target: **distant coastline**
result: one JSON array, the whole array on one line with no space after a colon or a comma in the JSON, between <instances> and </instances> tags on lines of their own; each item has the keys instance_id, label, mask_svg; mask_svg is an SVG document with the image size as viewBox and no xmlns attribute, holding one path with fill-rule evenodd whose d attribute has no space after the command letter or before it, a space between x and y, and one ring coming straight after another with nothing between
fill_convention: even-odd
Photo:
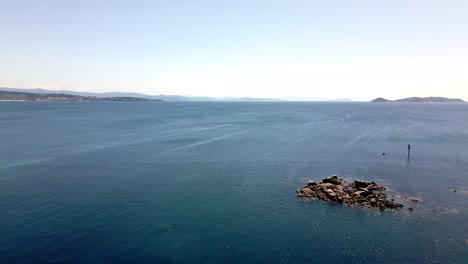
<instances>
[{"instance_id":1,"label":"distant coastline","mask_svg":"<svg viewBox=\"0 0 468 264\"><path fill-rule=\"evenodd\" d=\"M16 88L0 87L0 91L17 92L40 94L64 94L82 96L86 97L107 98L136 98L156 100L180 102L199 102L206 101L219 102L223 101L236 102L285 102L289 101L310 102L352 102L352 100L347 98L334 99L318 97L292 97L270 98L246 97L235 97L231 96L217 97L183 95L166 95L168 94L150 95L141 93L129 92L105 92L101 93L95 92L85 92L65 90L50 90L38 88Z\"/></svg>"},{"instance_id":2,"label":"distant coastline","mask_svg":"<svg viewBox=\"0 0 468 264\"><path fill-rule=\"evenodd\" d=\"M0 91L0 101L9 101L7 102L17 101L63 101L61 102L68 101L163 101L159 99L149 99L133 97L106 97L84 96L74 95L62 93L55 94L43 93L32 93L22 92L4 91Z\"/></svg>"},{"instance_id":3,"label":"distant coastline","mask_svg":"<svg viewBox=\"0 0 468 264\"><path fill-rule=\"evenodd\" d=\"M380 97L370 101L373 102L377 103L396 102L400 102L421 103L434 103L432 102L441 103L464 103L465 101L461 100L463 99L455 98L455 99L443 97L412 97L394 100L390 100Z\"/></svg>"}]
</instances>

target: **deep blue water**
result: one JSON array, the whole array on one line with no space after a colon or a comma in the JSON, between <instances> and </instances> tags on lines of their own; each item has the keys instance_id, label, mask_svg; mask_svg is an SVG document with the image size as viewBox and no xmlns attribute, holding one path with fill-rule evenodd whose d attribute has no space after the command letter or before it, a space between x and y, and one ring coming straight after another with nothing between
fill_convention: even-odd
<instances>
[{"instance_id":1,"label":"deep blue water","mask_svg":"<svg viewBox=\"0 0 468 264\"><path fill-rule=\"evenodd\" d=\"M0 102L0 263L315 263L465 263L468 258L468 104L265 103L82 102ZM402 211L390 212L303 200L295 196L295 190L311 179L317 181L334 174L347 179L371 180L389 187L389 194L403 194L423 200L417 203L401 200L406 206ZM407 143L412 145L411 159L407 160ZM410 206L416 208L412 213L406 209Z\"/></svg>"}]
</instances>

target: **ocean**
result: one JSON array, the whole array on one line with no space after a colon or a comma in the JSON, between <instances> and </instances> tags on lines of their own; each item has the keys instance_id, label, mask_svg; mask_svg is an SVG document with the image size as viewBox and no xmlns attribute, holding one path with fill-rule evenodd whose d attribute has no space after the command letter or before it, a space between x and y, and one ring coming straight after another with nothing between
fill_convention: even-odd
<instances>
[{"instance_id":1,"label":"ocean","mask_svg":"<svg viewBox=\"0 0 468 264\"><path fill-rule=\"evenodd\" d=\"M465 263L468 258L468 104L277 102L0 102L0 263ZM305 200L296 196L295 190L312 180L318 181L330 175L337 175L349 181L357 179L375 182L388 188L387 193L406 206L400 211L387 211ZM417 203L402 198L398 194L419 199ZM411 144L411 157L407 157L407 144Z\"/></svg>"}]
</instances>

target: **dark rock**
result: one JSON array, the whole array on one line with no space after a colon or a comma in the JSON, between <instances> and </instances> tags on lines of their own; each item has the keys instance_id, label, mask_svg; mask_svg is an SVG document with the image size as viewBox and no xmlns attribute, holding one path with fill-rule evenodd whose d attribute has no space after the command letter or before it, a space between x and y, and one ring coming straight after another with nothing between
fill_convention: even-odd
<instances>
[{"instance_id":1,"label":"dark rock","mask_svg":"<svg viewBox=\"0 0 468 264\"><path fill-rule=\"evenodd\" d=\"M312 181L308 181L308 186L315 186L318 184L316 182Z\"/></svg>"},{"instance_id":2,"label":"dark rock","mask_svg":"<svg viewBox=\"0 0 468 264\"><path fill-rule=\"evenodd\" d=\"M337 185L341 185L341 184L343 181L343 179L341 179L334 175L335 176L330 176L322 180L323 183L329 183Z\"/></svg>"},{"instance_id":3,"label":"dark rock","mask_svg":"<svg viewBox=\"0 0 468 264\"><path fill-rule=\"evenodd\" d=\"M415 209L411 207L408 207L409 212L410 211L413 211Z\"/></svg>"},{"instance_id":4,"label":"dark rock","mask_svg":"<svg viewBox=\"0 0 468 264\"><path fill-rule=\"evenodd\" d=\"M366 182L358 180L357 180L355 181L354 182L354 187L357 188L364 188L368 187L368 184Z\"/></svg>"},{"instance_id":5,"label":"dark rock","mask_svg":"<svg viewBox=\"0 0 468 264\"><path fill-rule=\"evenodd\" d=\"M403 205L395 202L387 201L385 203L385 207L393 209L397 209L403 207Z\"/></svg>"},{"instance_id":6,"label":"dark rock","mask_svg":"<svg viewBox=\"0 0 468 264\"><path fill-rule=\"evenodd\" d=\"M414 198L413 198L409 200L411 200L411 201L416 203L420 201L419 200Z\"/></svg>"}]
</instances>

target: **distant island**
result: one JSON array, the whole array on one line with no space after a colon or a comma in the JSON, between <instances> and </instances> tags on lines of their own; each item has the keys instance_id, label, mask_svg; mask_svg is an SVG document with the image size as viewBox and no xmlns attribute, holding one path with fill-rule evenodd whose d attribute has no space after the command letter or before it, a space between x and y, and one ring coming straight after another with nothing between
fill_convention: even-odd
<instances>
[{"instance_id":1,"label":"distant island","mask_svg":"<svg viewBox=\"0 0 468 264\"><path fill-rule=\"evenodd\" d=\"M22 92L4 91L0 91L0 101L162 101L159 99L150 99L131 97L106 97L86 96L74 95L62 93L32 93Z\"/></svg>"},{"instance_id":2,"label":"distant island","mask_svg":"<svg viewBox=\"0 0 468 264\"><path fill-rule=\"evenodd\" d=\"M442 97L412 97L395 100L390 100L383 98L379 97L371 101L372 102L401 102L422 103L440 102L447 103L461 103L466 102L458 98L454 99Z\"/></svg>"},{"instance_id":3,"label":"distant island","mask_svg":"<svg viewBox=\"0 0 468 264\"><path fill-rule=\"evenodd\" d=\"M378 208L381 210L392 209L398 209L403 207L403 205L394 201L393 199L389 200L387 198L387 194L383 191L387 189L383 186L380 186L374 182L368 182L357 180L347 185L343 184L345 180L334 175L335 176L330 176L317 183L313 181L309 181L308 184L296 190L296 195L299 197L309 199L319 199L327 202L334 203L345 204L349 206L359 205L362 206ZM419 199L413 199L416 203ZM413 207L408 209L412 211Z\"/></svg>"}]
</instances>

